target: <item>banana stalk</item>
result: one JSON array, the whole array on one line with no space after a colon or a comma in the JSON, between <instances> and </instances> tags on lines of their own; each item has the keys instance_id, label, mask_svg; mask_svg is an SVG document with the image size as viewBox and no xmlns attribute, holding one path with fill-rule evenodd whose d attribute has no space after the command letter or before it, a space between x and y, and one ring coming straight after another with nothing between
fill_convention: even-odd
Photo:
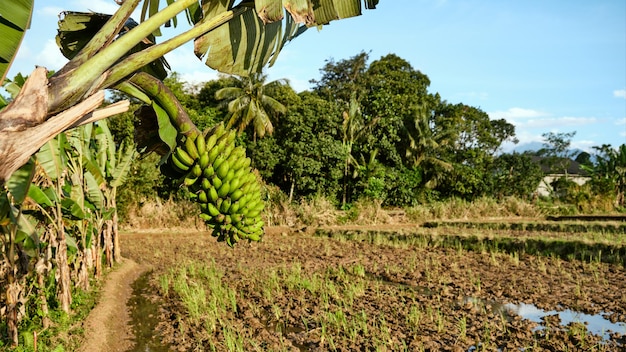
<instances>
[{"instance_id":1,"label":"banana stalk","mask_svg":"<svg viewBox=\"0 0 626 352\"><path fill-rule=\"evenodd\" d=\"M102 75L108 70L131 49L149 35L155 31L172 18L197 2L197 0L180 0L174 2L102 49L95 45L89 44L77 55L79 66L72 67L68 70L62 70L60 74L56 74L49 80L54 88L49 90L49 98L48 111L54 113L73 105L89 92L94 91L94 87L101 86L107 77ZM124 23L123 19L127 18L138 3L138 0L128 1L129 4L121 7L113 18L121 22L117 24L110 21L110 25L105 25L106 31L101 30L97 36L99 43L106 43L110 38L111 33L116 34L112 29L116 29ZM184 43L174 47L169 47L166 52L173 50ZM143 66L135 66L131 72L136 70Z\"/></svg>"}]
</instances>

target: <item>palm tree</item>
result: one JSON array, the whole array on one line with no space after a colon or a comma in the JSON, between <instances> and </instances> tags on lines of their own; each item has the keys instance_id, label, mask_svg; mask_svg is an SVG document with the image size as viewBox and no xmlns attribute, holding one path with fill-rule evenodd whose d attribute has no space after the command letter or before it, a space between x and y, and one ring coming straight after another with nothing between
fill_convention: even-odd
<instances>
[{"instance_id":1,"label":"palm tree","mask_svg":"<svg viewBox=\"0 0 626 352\"><path fill-rule=\"evenodd\" d=\"M409 142L406 149L406 156L413 167L418 167L427 168L432 171L438 168L447 171L451 171L453 167L450 163L437 157L436 153L439 148L446 144L453 132L445 133L446 132L435 133L432 128L429 115L423 107L417 109L413 119L407 120L404 124ZM428 188L435 188L438 179L437 173L427 172L433 176L424 184Z\"/></svg>"},{"instance_id":2,"label":"palm tree","mask_svg":"<svg viewBox=\"0 0 626 352\"><path fill-rule=\"evenodd\" d=\"M256 141L256 137L263 138L266 133L271 135L275 130L270 117L275 117L279 114L284 114L287 110L285 106L274 98L264 94L264 89L272 85L283 84L287 84L287 80L276 80L266 84L267 75L260 73L253 73L246 77L235 78L236 86L223 88L214 93L217 100L224 100L228 102L228 107L227 126L230 127L236 126L239 133L243 132L251 122L253 126L253 140Z\"/></svg>"},{"instance_id":3,"label":"palm tree","mask_svg":"<svg viewBox=\"0 0 626 352\"><path fill-rule=\"evenodd\" d=\"M361 166L353 155L353 147L356 142L360 140L364 133L377 124L380 119L379 117L374 118L367 122L364 117L361 111L360 104L356 95L356 92L352 92L348 106L348 110L342 112L343 118L342 128L343 138L343 146L346 157L344 165L344 183L342 201L342 207L345 207L347 200L348 186L348 182L350 171L350 166L355 166L354 177L356 177L359 169L366 169L368 165L373 165L377 152L375 149L370 155L370 163L365 163L363 155L360 157L364 160Z\"/></svg>"}]
</instances>

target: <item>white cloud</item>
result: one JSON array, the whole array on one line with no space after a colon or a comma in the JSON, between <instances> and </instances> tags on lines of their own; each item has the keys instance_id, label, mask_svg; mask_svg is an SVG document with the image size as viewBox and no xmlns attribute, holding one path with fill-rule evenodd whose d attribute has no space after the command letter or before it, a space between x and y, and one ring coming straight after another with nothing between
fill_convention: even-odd
<instances>
[{"instance_id":1,"label":"white cloud","mask_svg":"<svg viewBox=\"0 0 626 352\"><path fill-rule=\"evenodd\" d=\"M528 119L542 117L547 117L551 115L547 113L537 110L514 107L504 111L499 111L489 112L490 117L494 119L503 119L507 120Z\"/></svg>"},{"instance_id":2,"label":"white cloud","mask_svg":"<svg viewBox=\"0 0 626 352\"><path fill-rule=\"evenodd\" d=\"M617 122L616 120L615 125L626 125L626 118L621 118L623 119L617 119Z\"/></svg>"},{"instance_id":3,"label":"white cloud","mask_svg":"<svg viewBox=\"0 0 626 352\"><path fill-rule=\"evenodd\" d=\"M218 73L210 68L206 67L206 70L200 71L187 72L179 74L180 80L186 83L191 86L197 85L213 80L218 79Z\"/></svg>"},{"instance_id":4,"label":"white cloud","mask_svg":"<svg viewBox=\"0 0 626 352\"><path fill-rule=\"evenodd\" d=\"M588 125L598 123L598 119L594 117L569 117L564 117L549 118L537 119L529 119L525 121L517 123L515 127L532 128L553 129L560 130L565 127L574 127Z\"/></svg>"},{"instance_id":5,"label":"white cloud","mask_svg":"<svg viewBox=\"0 0 626 352\"><path fill-rule=\"evenodd\" d=\"M614 97L626 99L626 89L622 89L620 90L615 90L613 91L613 95Z\"/></svg>"},{"instance_id":6,"label":"white cloud","mask_svg":"<svg viewBox=\"0 0 626 352\"><path fill-rule=\"evenodd\" d=\"M59 48L56 43L54 39L50 39L46 41L46 42L42 50L36 55L35 60L38 65L45 67L49 70L58 70L63 67L68 60L62 55Z\"/></svg>"},{"instance_id":7,"label":"white cloud","mask_svg":"<svg viewBox=\"0 0 626 352\"><path fill-rule=\"evenodd\" d=\"M572 140L570 148L573 149L579 149L588 152L592 151L592 147L597 145L599 144L595 141L589 140Z\"/></svg>"}]
</instances>

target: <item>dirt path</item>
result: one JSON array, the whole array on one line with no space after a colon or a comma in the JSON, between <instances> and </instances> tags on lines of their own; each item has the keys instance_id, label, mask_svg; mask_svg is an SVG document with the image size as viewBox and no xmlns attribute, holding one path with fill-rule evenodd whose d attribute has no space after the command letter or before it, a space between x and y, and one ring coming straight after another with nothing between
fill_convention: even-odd
<instances>
[{"instance_id":1,"label":"dirt path","mask_svg":"<svg viewBox=\"0 0 626 352\"><path fill-rule=\"evenodd\" d=\"M132 294L132 284L147 268L129 259L124 259L119 267L109 273L104 284L100 301L90 314L85 322L85 341L80 351L91 352L127 351L133 344L129 323L130 317L126 303Z\"/></svg>"}]
</instances>

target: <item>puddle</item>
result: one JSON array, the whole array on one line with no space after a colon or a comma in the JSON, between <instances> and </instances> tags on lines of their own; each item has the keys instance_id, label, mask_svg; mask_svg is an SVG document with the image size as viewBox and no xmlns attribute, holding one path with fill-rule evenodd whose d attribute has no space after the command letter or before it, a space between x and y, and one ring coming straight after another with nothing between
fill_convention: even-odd
<instances>
[{"instance_id":1,"label":"puddle","mask_svg":"<svg viewBox=\"0 0 626 352\"><path fill-rule=\"evenodd\" d=\"M560 311L552 310L548 311L537 308L535 305L522 303L518 304L509 303L503 304L497 302L484 300L474 297L466 297L463 301L464 304L469 302L487 307L490 306L492 311L497 314L504 314L507 318L516 315L539 324L543 323L542 318L549 316L556 315L559 317L561 326L566 326L571 323L580 323L584 324L588 332L592 333L601 337L605 340L610 340L610 332L626 335L626 322L618 322L614 323L604 317L602 313L593 315L579 312L567 309ZM540 324L535 330L540 330L546 327Z\"/></svg>"},{"instance_id":2,"label":"puddle","mask_svg":"<svg viewBox=\"0 0 626 352\"><path fill-rule=\"evenodd\" d=\"M566 326L571 323L583 323L588 331L601 337L606 340L610 339L609 332L615 332L623 335L626 334L626 323L622 322L618 322L614 323L607 319L601 314L596 314L592 315L574 311L568 309L561 311L546 311L538 308L531 304L509 304L501 306L509 312L520 316L525 319L538 323L542 323L542 318L547 316L556 315L559 317L561 326ZM542 329L542 326L537 329Z\"/></svg>"},{"instance_id":3,"label":"puddle","mask_svg":"<svg viewBox=\"0 0 626 352\"><path fill-rule=\"evenodd\" d=\"M133 292L128 304L131 311L131 327L135 337L134 340L135 346L128 352L165 352L170 350L170 346L163 343L160 337L155 331L158 322L158 304L151 301L148 297L151 292L149 284L149 277L151 273L144 273L132 284Z\"/></svg>"}]
</instances>

